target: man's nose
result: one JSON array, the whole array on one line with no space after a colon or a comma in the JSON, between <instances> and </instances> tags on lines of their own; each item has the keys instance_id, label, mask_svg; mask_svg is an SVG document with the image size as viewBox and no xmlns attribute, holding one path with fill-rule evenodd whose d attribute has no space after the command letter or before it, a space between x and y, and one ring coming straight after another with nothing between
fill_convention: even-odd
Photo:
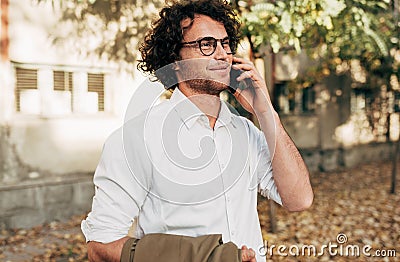
<instances>
[{"instance_id":1,"label":"man's nose","mask_svg":"<svg viewBox=\"0 0 400 262\"><path fill-rule=\"evenodd\" d=\"M228 55L224 48L223 47L221 42L219 41L217 41L217 44L215 52L215 59L225 59L229 56Z\"/></svg>"}]
</instances>

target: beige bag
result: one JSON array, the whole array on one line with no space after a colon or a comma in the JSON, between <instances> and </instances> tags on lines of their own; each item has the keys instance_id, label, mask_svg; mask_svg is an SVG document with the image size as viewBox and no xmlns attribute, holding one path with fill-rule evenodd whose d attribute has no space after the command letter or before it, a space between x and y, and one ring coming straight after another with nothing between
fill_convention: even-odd
<instances>
[{"instance_id":1,"label":"beige bag","mask_svg":"<svg viewBox=\"0 0 400 262\"><path fill-rule=\"evenodd\" d=\"M218 234L194 237L166 234L149 234L140 239L130 238L124 245L121 257L121 262L207 262L241 262L241 251L234 243L230 242L223 244L222 239L222 235Z\"/></svg>"}]
</instances>

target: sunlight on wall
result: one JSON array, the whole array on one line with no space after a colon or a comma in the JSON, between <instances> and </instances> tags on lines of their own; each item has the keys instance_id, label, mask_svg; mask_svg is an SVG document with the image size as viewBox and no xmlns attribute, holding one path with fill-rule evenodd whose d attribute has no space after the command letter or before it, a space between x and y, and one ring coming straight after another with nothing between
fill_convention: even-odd
<instances>
[{"instance_id":1,"label":"sunlight on wall","mask_svg":"<svg viewBox=\"0 0 400 262\"><path fill-rule=\"evenodd\" d=\"M389 92L386 85L381 85L380 94L371 100L371 97L365 94L360 93L351 95L351 115L347 121L342 125L336 128L335 133L335 140L342 144L344 146L350 146L358 144L363 144L371 142L385 142L390 140L395 141L398 139L400 130L400 114L395 112L395 96L393 92Z\"/></svg>"},{"instance_id":2,"label":"sunlight on wall","mask_svg":"<svg viewBox=\"0 0 400 262\"><path fill-rule=\"evenodd\" d=\"M400 89L400 85L399 81L400 82L396 75L393 74L390 78L390 84L393 90L399 91Z\"/></svg>"},{"instance_id":3,"label":"sunlight on wall","mask_svg":"<svg viewBox=\"0 0 400 262\"><path fill-rule=\"evenodd\" d=\"M366 83L367 77L366 73L361 66L361 64L359 60L352 59L350 63L351 65L351 74L354 81L361 83Z\"/></svg>"},{"instance_id":4,"label":"sunlight on wall","mask_svg":"<svg viewBox=\"0 0 400 262\"><path fill-rule=\"evenodd\" d=\"M93 114L98 112L98 94L95 92L88 92L86 95L85 100L86 104L85 105L85 113L91 113Z\"/></svg>"},{"instance_id":5,"label":"sunlight on wall","mask_svg":"<svg viewBox=\"0 0 400 262\"><path fill-rule=\"evenodd\" d=\"M348 121L342 125L337 127L335 131L335 140L342 144L344 146L350 146L358 144L363 144L371 142L375 139L370 125L365 112L360 111L355 113L351 115Z\"/></svg>"},{"instance_id":6,"label":"sunlight on wall","mask_svg":"<svg viewBox=\"0 0 400 262\"><path fill-rule=\"evenodd\" d=\"M288 54L287 54L280 53L276 54L276 62L275 75L276 79L283 81L293 80L299 75L300 63L301 62L299 57Z\"/></svg>"},{"instance_id":7,"label":"sunlight on wall","mask_svg":"<svg viewBox=\"0 0 400 262\"><path fill-rule=\"evenodd\" d=\"M10 88L13 86L14 82L12 75L13 75L10 67L9 63L4 63L0 61L0 125L3 121L7 123L10 119L12 115L12 106L14 102L14 99L12 99L13 95L13 88Z\"/></svg>"},{"instance_id":8,"label":"sunlight on wall","mask_svg":"<svg viewBox=\"0 0 400 262\"><path fill-rule=\"evenodd\" d=\"M390 140L395 141L396 141L399 139L400 133L400 115L397 113L393 113L395 114L391 114L390 119Z\"/></svg>"},{"instance_id":9,"label":"sunlight on wall","mask_svg":"<svg viewBox=\"0 0 400 262\"><path fill-rule=\"evenodd\" d=\"M20 94L20 101L21 99L20 106L20 111L21 113L30 114L40 114L41 112L41 103L40 94L38 90L22 90Z\"/></svg>"},{"instance_id":10,"label":"sunlight on wall","mask_svg":"<svg viewBox=\"0 0 400 262\"><path fill-rule=\"evenodd\" d=\"M72 113L71 102L71 92L69 91L58 91L56 92L52 92L50 96L50 99L46 102L48 102L47 108L48 114L55 115L65 115L70 114Z\"/></svg>"}]
</instances>

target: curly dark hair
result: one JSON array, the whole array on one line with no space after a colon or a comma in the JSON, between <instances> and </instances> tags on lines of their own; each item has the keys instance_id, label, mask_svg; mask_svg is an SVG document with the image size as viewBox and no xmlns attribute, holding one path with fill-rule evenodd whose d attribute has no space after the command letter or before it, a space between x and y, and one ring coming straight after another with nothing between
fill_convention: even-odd
<instances>
[{"instance_id":1,"label":"curly dark hair","mask_svg":"<svg viewBox=\"0 0 400 262\"><path fill-rule=\"evenodd\" d=\"M183 0L179 1L173 1L171 5L163 8L159 13L159 18L151 24L152 26L145 36L143 42L139 48L141 55L141 59L136 67L143 72L155 76L155 80L159 80L168 89L175 89L177 81L175 73L167 72L164 70L158 70L179 60L179 53L183 36L181 25L181 21L187 18L194 19L195 14L200 14L205 15L223 24L230 39L230 44L231 50L235 51L239 40L239 35L240 23L238 18L233 9L226 0Z\"/></svg>"}]
</instances>

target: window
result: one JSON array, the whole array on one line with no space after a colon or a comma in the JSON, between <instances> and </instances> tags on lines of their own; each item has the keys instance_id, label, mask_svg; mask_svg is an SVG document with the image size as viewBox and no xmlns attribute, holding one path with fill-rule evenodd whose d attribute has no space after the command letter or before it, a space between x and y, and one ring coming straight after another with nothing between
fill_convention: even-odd
<instances>
[{"instance_id":1,"label":"window","mask_svg":"<svg viewBox=\"0 0 400 262\"><path fill-rule=\"evenodd\" d=\"M98 111L104 111L105 106L104 105L104 74L97 74L89 73L88 76L88 90L89 96L93 96L93 95L97 94L97 103Z\"/></svg>"},{"instance_id":2,"label":"window","mask_svg":"<svg viewBox=\"0 0 400 262\"><path fill-rule=\"evenodd\" d=\"M93 114L106 111L105 98L105 74L100 71L88 73L89 68L67 66L40 64L26 64L15 62L14 64L16 81L15 92L15 106L16 112L31 114L50 116L60 116L72 114Z\"/></svg>"},{"instance_id":3,"label":"window","mask_svg":"<svg viewBox=\"0 0 400 262\"><path fill-rule=\"evenodd\" d=\"M38 73L36 69L32 69L16 68L16 80L15 99L16 111L19 112L38 114L40 113L40 99L37 80L38 78L37 73Z\"/></svg>"},{"instance_id":4,"label":"window","mask_svg":"<svg viewBox=\"0 0 400 262\"><path fill-rule=\"evenodd\" d=\"M316 94L314 86L309 87L305 88L293 88L290 82L284 82L276 83L275 85L274 96L275 106L279 113L284 114L289 114L310 113L315 111L316 105Z\"/></svg>"},{"instance_id":5,"label":"window","mask_svg":"<svg viewBox=\"0 0 400 262\"><path fill-rule=\"evenodd\" d=\"M68 91L72 92L73 85L72 84L72 72L57 71L53 71L54 85L54 90L59 91Z\"/></svg>"},{"instance_id":6,"label":"window","mask_svg":"<svg viewBox=\"0 0 400 262\"><path fill-rule=\"evenodd\" d=\"M53 71L53 87L54 91L53 96L53 101L58 102L55 106L58 106L59 109L55 111L67 113L68 112L73 112L74 97L73 90L73 73L71 72L57 71Z\"/></svg>"}]
</instances>

